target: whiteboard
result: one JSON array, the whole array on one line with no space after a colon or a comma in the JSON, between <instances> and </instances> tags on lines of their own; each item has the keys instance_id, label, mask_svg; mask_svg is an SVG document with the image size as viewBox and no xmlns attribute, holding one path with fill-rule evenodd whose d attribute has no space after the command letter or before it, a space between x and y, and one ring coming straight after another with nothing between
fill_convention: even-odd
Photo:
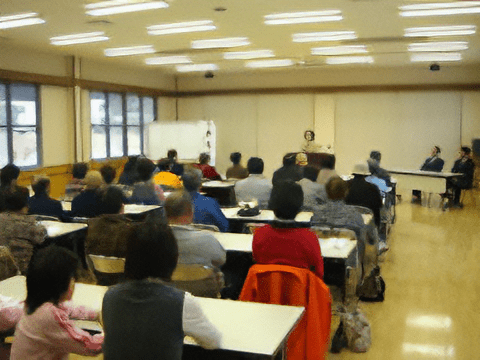
<instances>
[{"instance_id":1,"label":"whiteboard","mask_svg":"<svg viewBox=\"0 0 480 360\"><path fill-rule=\"evenodd\" d=\"M197 162L200 154L204 152L209 153L211 158L210 164L215 165L216 143L216 128L213 121L201 121L183 121L161 122L153 122L145 129L146 153L147 157L153 160L157 160L166 157L168 150L173 149L177 150L179 160L191 162Z\"/></svg>"}]
</instances>

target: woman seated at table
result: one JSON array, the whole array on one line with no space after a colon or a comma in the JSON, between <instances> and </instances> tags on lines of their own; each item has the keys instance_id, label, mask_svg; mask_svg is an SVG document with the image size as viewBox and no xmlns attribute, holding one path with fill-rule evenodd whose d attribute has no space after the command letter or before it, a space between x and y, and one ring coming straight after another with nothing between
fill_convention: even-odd
<instances>
[{"instance_id":1,"label":"woman seated at table","mask_svg":"<svg viewBox=\"0 0 480 360\"><path fill-rule=\"evenodd\" d=\"M266 225L256 230L253 237L252 253L254 261L260 264L278 264L310 269L319 277L323 279L324 268L319 241L315 233L306 228L296 228L294 222L295 217L299 212L303 204L303 192L301 186L289 180L275 184L272 190L269 204L278 220L272 223L272 225Z\"/></svg>"},{"instance_id":2,"label":"woman seated at table","mask_svg":"<svg viewBox=\"0 0 480 360\"><path fill-rule=\"evenodd\" d=\"M138 181L134 185L132 195L129 202L136 204L153 205L162 205L165 200L165 196L161 187L153 182L152 177L154 171L156 167L154 163L149 159L145 158L137 159L137 165Z\"/></svg>"},{"instance_id":3,"label":"woman seated at table","mask_svg":"<svg viewBox=\"0 0 480 360\"><path fill-rule=\"evenodd\" d=\"M125 267L125 274L128 281L110 288L105 295L103 302L103 319L105 334L105 342L103 348L105 359L155 359L180 360L182 356L184 335L192 336L204 348L218 348L220 343L220 334L204 315L195 298L191 295L167 285L178 261L178 247L171 229L165 224L158 222L149 222L134 229L127 240L127 253Z\"/></svg>"},{"instance_id":4,"label":"woman seated at table","mask_svg":"<svg viewBox=\"0 0 480 360\"><path fill-rule=\"evenodd\" d=\"M201 153L199 157L199 164L194 164L194 166L201 170L203 175L203 178L210 180L222 180L221 177L213 166L209 165L210 159L211 159L209 154L205 153Z\"/></svg>"}]
</instances>

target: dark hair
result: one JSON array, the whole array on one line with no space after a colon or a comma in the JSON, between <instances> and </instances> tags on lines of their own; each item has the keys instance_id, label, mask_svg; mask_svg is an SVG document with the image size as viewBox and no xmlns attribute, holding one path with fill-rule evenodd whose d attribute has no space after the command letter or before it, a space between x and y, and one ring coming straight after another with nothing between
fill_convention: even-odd
<instances>
[{"instance_id":1,"label":"dark hair","mask_svg":"<svg viewBox=\"0 0 480 360\"><path fill-rule=\"evenodd\" d=\"M303 168L303 174L304 178L306 178L312 181L312 182L316 182L319 173L319 169L313 166L309 165L308 165Z\"/></svg>"},{"instance_id":2,"label":"dark hair","mask_svg":"<svg viewBox=\"0 0 480 360\"><path fill-rule=\"evenodd\" d=\"M127 239L127 251L125 265L125 274L127 279L136 280L141 280L150 277L170 280L178 260L178 249L177 242L170 227L166 224L158 221L148 221L139 225L135 226Z\"/></svg>"},{"instance_id":3,"label":"dark hair","mask_svg":"<svg viewBox=\"0 0 480 360\"><path fill-rule=\"evenodd\" d=\"M469 155L471 153L471 149L469 147L465 146L464 146L460 148L462 149L461 150L467 155Z\"/></svg>"},{"instance_id":4,"label":"dark hair","mask_svg":"<svg viewBox=\"0 0 480 360\"><path fill-rule=\"evenodd\" d=\"M381 155L380 151L371 151L370 156L370 158L375 160L380 161L381 159Z\"/></svg>"},{"instance_id":5,"label":"dark hair","mask_svg":"<svg viewBox=\"0 0 480 360\"><path fill-rule=\"evenodd\" d=\"M274 212L275 216L280 219L293 220L300 210L303 204L304 196L301 186L291 180L286 180L280 182L273 186L269 202L269 206Z\"/></svg>"},{"instance_id":6,"label":"dark hair","mask_svg":"<svg viewBox=\"0 0 480 360\"><path fill-rule=\"evenodd\" d=\"M207 164L210 160L210 155L207 153L201 153L199 156L199 163L202 164Z\"/></svg>"},{"instance_id":7,"label":"dark hair","mask_svg":"<svg viewBox=\"0 0 480 360\"><path fill-rule=\"evenodd\" d=\"M258 157L252 157L248 160L247 164L247 168L250 174L262 174L264 170L264 163L262 159Z\"/></svg>"},{"instance_id":8,"label":"dark hair","mask_svg":"<svg viewBox=\"0 0 480 360\"><path fill-rule=\"evenodd\" d=\"M283 166L291 166L296 164L296 154L288 153L290 154L286 154L283 158Z\"/></svg>"},{"instance_id":9,"label":"dark hair","mask_svg":"<svg viewBox=\"0 0 480 360\"><path fill-rule=\"evenodd\" d=\"M77 268L79 263L78 257L71 251L59 246L51 245L37 251L33 256L28 267L26 279L27 293L26 303L27 307L27 313L32 314L39 307L46 302L53 302L56 306L63 294L68 290L71 279L75 277Z\"/></svg>"},{"instance_id":10,"label":"dark hair","mask_svg":"<svg viewBox=\"0 0 480 360\"><path fill-rule=\"evenodd\" d=\"M436 148L436 153L439 154L441 153L441 150L439 146L434 146L435 150Z\"/></svg>"},{"instance_id":11,"label":"dark hair","mask_svg":"<svg viewBox=\"0 0 480 360\"><path fill-rule=\"evenodd\" d=\"M39 177L32 182L32 188L36 196L37 195L47 194L47 189L50 184L50 179L47 177Z\"/></svg>"},{"instance_id":12,"label":"dark hair","mask_svg":"<svg viewBox=\"0 0 480 360\"><path fill-rule=\"evenodd\" d=\"M340 200L345 199L346 196L348 191L348 186L347 182L343 180L340 177L336 176L332 176L326 184L325 187L328 198L332 200Z\"/></svg>"},{"instance_id":13,"label":"dark hair","mask_svg":"<svg viewBox=\"0 0 480 360\"><path fill-rule=\"evenodd\" d=\"M171 161L173 161L177 156L177 151L175 149L171 149L169 150L168 150L167 154L167 158Z\"/></svg>"},{"instance_id":14,"label":"dark hair","mask_svg":"<svg viewBox=\"0 0 480 360\"><path fill-rule=\"evenodd\" d=\"M155 168L155 164L149 159L145 158L141 158L136 161L137 166L137 170L140 182L141 181L149 181Z\"/></svg>"},{"instance_id":15,"label":"dark hair","mask_svg":"<svg viewBox=\"0 0 480 360\"><path fill-rule=\"evenodd\" d=\"M157 167L161 172L168 171L170 170L170 166L171 164L169 160L170 159L162 159L157 162Z\"/></svg>"},{"instance_id":16,"label":"dark hair","mask_svg":"<svg viewBox=\"0 0 480 360\"><path fill-rule=\"evenodd\" d=\"M307 133L310 133L311 135L311 140L313 141L315 139L315 135L314 131L310 130L306 130L304 133L304 137L306 140Z\"/></svg>"},{"instance_id":17,"label":"dark hair","mask_svg":"<svg viewBox=\"0 0 480 360\"><path fill-rule=\"evenodd\" d=\"M332 171L335 167L335 165L336 159L334 155L329 155L322 159L322 168L331 169Z\"/></svg>"},{"instance_id":18,"label":"dark hair","mask_svg":"<svg viewBox=\"0 0 480 360\"><path fill-rule=\"evenodd\" d=\"M190 213L188 212L193 212L193 206L191 197L189 193L181 190L178 190L171 193L167 198L164 206L167 218L173 218L181 216Z\"/></svg>"},{"instance_id":19,"label":"dark hair","mask_svg":"<svg viewBox=\"0 0 480 360\"><path fill-rule=\"evenodd\" d=\"M16 186L12 189L7 190L4 194L4 198L5 206L6 210L15 212L19 211L28 206L29 192L27 188L19 186Z\"/></svg>"},{"instance_id":20,"label":"dark hair","mask_svg":"<svg viewBox=\"0 0 480 360\"><path fill-rule=\"evenodd\" d=\"M19 177L20 171L19 167L13 164L8 164L2 168L1 171L0 176L1 186L4 187L10 186L13 180L15 180Z\"/></svg>"},{"instance_id":21,"label":"dark hair","mask_svg":"<svg viewBox=\"0 0 480 360\"><path fill-rule=\"evenodd\" d=\"M232 154L231 152L230 158L231 162L235 165L239 164L241 159L241 153L239 152L233 152Z\"/></svg>"},{"instance_id":22,"label":"dark hair","mask_svg":"<svg viewBox=\"0 0 480 360\"><path fill-rule=\"evenodd\" d=\"M77 163L73 165L72 172L73 177L77 179L84 179L88 170L88 167L86 163Z\"/></svg>"},{"instance_id":23,"label":"dark hair","mask_svg":"<svg viewBox=\"0 0 480 360\"><path fill-rule=\"evenodd\" d=\"M109 186L103 195L101 200L102 204L102 213L107 214L118 214L120 211L124 202L124 196L122 190L114 186Z\"/></svg>"},{"instance_id":24,"label":"dark hair","mask_svg":"<svg viewBox=\"0 0 480 360\"><path fill-rule=\"evenodd\" d=\"M202 173L201 170L191 167L190 167L186 169L185 170L182 176L182 179L184 187L188 192L197 191L200 187L202 183L201 181L202 177Z\"/></svg>"},{"instance_id":25,"label":"dark hair","mask_svg":"<svg viewBox=\"0 0 480 360\"><path fill-rule=\"evenodd\" d=\"M138 156L129 156L127 161L124 166L124 172L133 172L135 169L136 171L136 165L138 158Z\"/></svg>"},{"instance_id":26,"label":"dark hair","mask_svg":"<svg viewBox=\"0 0 480 360\"><path fill-rule=\"evenodd\" d=\"M114 180L116 176L116 171L112 166L108 165L104 165L100 170L101 176L102 174L103 179L106 184L111 184Z\"/></svg>"}]
</instances>

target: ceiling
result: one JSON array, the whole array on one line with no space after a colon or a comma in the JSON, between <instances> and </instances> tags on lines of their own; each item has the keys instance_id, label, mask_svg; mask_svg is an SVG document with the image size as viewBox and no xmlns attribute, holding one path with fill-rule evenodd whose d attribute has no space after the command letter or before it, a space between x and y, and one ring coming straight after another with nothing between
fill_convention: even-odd
<instances>
[{"instance_id":1,"label":"ceiling","mask_svg":"<svg viewBox=\"0 0 480 360\"><path fill-rule=\"evenodd\" d=\"M145 58L153 56L148 55L108 58L104 55L103 49L141 45L153 45L159 55L188 55L196 63L216 63L220 72L271 71L246 69L244 60L223 60L223 50L193 50L190 46L192 40L227 37L248 37L252 45L231 49L235 51L266 49L273 50L277 58L294 60L296 68L332 66L338 67L345 66L381 67L390 66L422 66L426 64L410 62L407 46L413 40L403 37L404 29L409 27L455 25L476 25L480 33L480 14L466 15L404 18L399 15L398 5L440 2L438 1L352 0L169 0L169 8L99 17L86 16L85 11L85 1L75 0L0 0L0 16L24 12L37 12L45 20L45 24L0 30L0 52L2 44L25 46L46 51L137 67L153 67L145 64ZM365 44L374 59L374 64L356 65L326 65L324 56L311 56L311 47L338 45L342 44ZM266 14L300 11L341 9L343 21L312 24L282 25L264 25L264 18ZM147 35L146 26L194 20L212 20L218 29L213 31L157 36ZM335 30L354 30L358 36L356 40L322 43L292 43L292 33ZM61 47L50 45L49 37L102 30L110 37L110 41ZM438 38L438 41L468 41L470 49L462 51L462 61L443 64L454 66L480 63L480 37L478 33L468 36ZM156 66L168 73L176 73L175 66ZM225 11L215 11L222 7Z\"/></svg>"}]
</instances>

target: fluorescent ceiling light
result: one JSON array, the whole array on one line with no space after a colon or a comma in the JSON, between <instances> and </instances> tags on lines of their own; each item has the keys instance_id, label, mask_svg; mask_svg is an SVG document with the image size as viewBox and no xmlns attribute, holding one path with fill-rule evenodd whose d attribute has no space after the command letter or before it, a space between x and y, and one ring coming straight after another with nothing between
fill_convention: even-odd
<instances>
[{"instance_id":1,"label":"fluorescent ceiling light","mask_svg":"<svg viewBox=\"0 0 480 360\"><path fill-rule=\"evenodd\" d=\"M462 41L456 42L438 42L416 43L412 43L408 45L408 51L413 52L425 52L436 51L440 52L449 51L459 51L468 49L468 42Z\"/></svg>"},{"instance_id":2,"label":"fluorescent ceiling light","mask_svg":"<svg viewBox=\"0 0 480 360\"><path fill-rule=\"evenodd\" d=\"M161 57L156 57L148 58L145 60L146 64L151 65L163 65L184 64L188 64L192 62L190 58L186 56L165 56Z\"/></svg>"},{"instance_id":3,"label":"fluorescent ceiling light","mask_svg":"<svg viewBox=\"0 0 480 360\"><path fill-rule=\"evenodd\" d=\"M458 61L462 60L462 55L459 53L423 53L419 54L411 54L410 58L411 62L430 62L451 61Z\"/></svg>"},{"instance_id":4,"label":"fluorescent ceiling light","mask_svg":"<svg viewBox=\"0 0 480 360\"><path fill-rule=\"evenodd\" d=\"M0 29L7 29L12 28L32 25L45 23L45 20L38 18L38 13L31 12L33 13L28 13L20 14L5 16L0 17Z\"/></svg>"},{"instance_id":5,"label":"fluorescent ceiling light","mask_svg":"<svg viewBox=\"0 0 480 360\"><path fill-rule=\"evenodd\" d=\"M266 60L250 61L245 64L246 67L253 68L262 68L279 67L283 67L295 65L293 61L289 59L277 59L275 60Z\"/></svg>"},{"instance_id":6,"label":"fluorescent ceiling light","mask_svg":"<svg viewBox=\"0 0 480 360\"><path fill-rule=\"evenodd\" d=\"M331 32L323 32L301 33L293 34L292 37L293 42L307 42L328 41L349 40L357 38L355 31L333 31Z\"/></svg>"},{"instance_id":7,"label":"fluorescent ceiling light","mask_svg":"<svg viewBox=\"0 0 480 360\"><path fill-rule=\"evenodd\" d=\"M359 63L368 64L373 63L374 61L373 57L369 56L338 56L336 57L330 57L326 58L326 63L330 65L352 64L361 64Z\"/></svg>"},{"instance_id":8,"label":"fluorescent ceiling light","mask_svg":"<svg viewBox=\"0 0 480 360\"><path fill-rule=\"evenodd\" d=\"M90 33L86 33L74 34L62 36L54 37L50 38L51 44L59 46L66 45L80 44L96 42L109 40L109 36L106 36L104 32L92 32Z\"/></svg>"},{"instance_id":9,"label":"fluorescent ceiling light","mask_svg":"<svg viewBox=\"0 0 480 360\"><path fill-rule=\"evenodd\" d=\"M113 48L105 49L104 53L106 57L125 56L135 55L148 54L155 53L156 51L153 46L154 45L147 45L143 46L137 46L129 47Z\"/></svg>"},{"instance_id":10,"label":"fluorescent ceiling light","mask_svg":"<svg viewBox=\"0 0 480 360\"><path fill-rule=\"evenodd\" d=\"M480 1L463 1L461 2L441 3L419 4L401 6L399 7L400 15L405 17L428 16L456 15L469 14L473 14L480 13Z\"/></svg>"},{"instance_id":11,"label":"fluorescent ceiling light","mask_svg":"<svg viewBox=\"0 0 480 360\"><path fill-rule=\"evenodd\" d=\"M170 5L163 1L159 1L125 0L109 0L85 5L86 15L97 16L111 15L123 13L157 9L166 8Z\"/></svg>"},{"instance_id":12,"label":"fluorescent ceiling light","mask_svg":"<svg viewBox=\"0 0 480 360\"><path fill-rule=\"evenodd\" d=\"M457 25L455 26L446 26L428 27L406 28L404 36L407 37L424 37L447 36L455 36L472 35L476 33L476 25Z\"/></svg>"},{"instance_id":13,"label":"fluorescent ceiling light","mask_svg":"<svg viewBox=\"0 0 480 360\"><path fill-rule=\"evenodd\" d=\"M235 37L233 38L224 38L216 39L198 40L192 41L191 47L195 49L220 48L226 48L243 46L250 45L250 41L245 37Z\"/></svg>"},{"instance_id":14,"label":"fluorescent ceiling light","mask_svg":"<svg viewBox=\"0 0 480 360\"><path fill-rule=\"evenodd\" d=\"M369 53L365 45L348 45L346 46L321 47L311 49L311 55L343 55L363 53Z\"/></svg>"},{"instance_id":15,"label":"fluorescent ceiling light","mask_svg":"<svg viewBox=\"0 0 480 360\"><path fill-rule=\"evenodd\" d=\"M147 27L148 35L162 35L180 33L198 32L215 30L216 26L214 25L212 20L203 20L201 21L197 21L185 22L166 24L155 25Z\"/></svg>"},{"instance_id":16,"label":"fluorescent ceiling light","mask_svg":"<svg viewBox=\"0 0 480 360\"><path fill-rule=\"evenodd\" d=\"M265 18L264 22L268 25L298 24L305 23L315 23L335 21L339 21L343 20L340 10L326 10L324 11L296 12L290 13L271 14L264 17Z\"/></svg>"},{"instance_id":17,"label":"fluorescent ceiling light","mask_svg":"<svg viewBox=\"0 0 480 360\"><path fill-rule=\"evenodd\" d=\"M259 58L264 58L273 57L275 56L273 51L271 50L252 50L254 51L234 52L228 52L224 53L224 59L231 60L245 60Z\"/></svg>"},{"instance_id":18,"label":"fluorescent ceiling light","mask_svg":"<svg viewBox=\"0 0 480 360\"><path fill-rule=\"evenodd\" d=\"M179 72L185 72L204 71L213 71L218 70L218 66L215 64L193 64L191 65L182 65L176 66L176 70Z\"/></svg>"}]
</instances>

